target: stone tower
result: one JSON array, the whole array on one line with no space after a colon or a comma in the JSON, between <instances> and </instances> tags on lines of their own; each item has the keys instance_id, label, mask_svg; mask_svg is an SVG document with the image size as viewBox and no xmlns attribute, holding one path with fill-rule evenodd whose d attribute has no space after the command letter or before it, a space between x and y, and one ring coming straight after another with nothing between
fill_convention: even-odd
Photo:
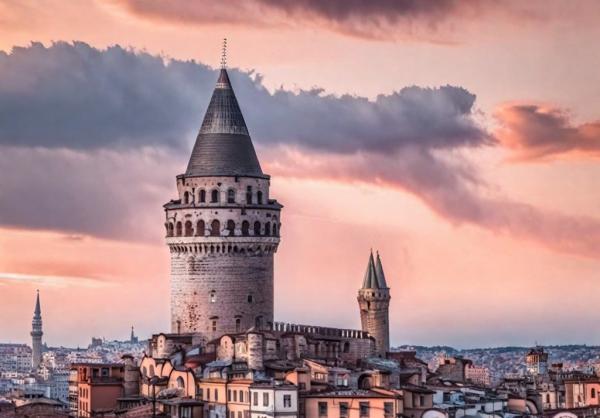
<instances>
[{"instance_id":1,"label":"stone tower","mask_svg":"<svg viewBox=\"0 0 600 418\"><path fill-rule=\"evenodd\" d=\"M41 362L42 356L42 335L43 337L41 311L39 293L38 289L37 294L35 308L32 323L32 330L30 334L32 338L32 368L35 372Z\"/></svg>"},{"instance_id":2,"label":"stone tower","mask_svg":"<svg viewBox=\"0 0 600 418\"><path fill-rule=\"evenodd\" d=\"M388 311L390 300L390 290L387 286L379 254L377 253L376 262L375 260L371 251L362 287L358 293L358 302L360 311L362 330L367 332L375 338L375 351L378 356L384 357L389 350L389 315Z\"/></svg>"},{"instance_id":3,"label":"stone tower","mask_svg":"<svg viewBox=\"0 0 600 418\"><path fill-rule=\"evenodd\" d=\"M178 199L171 201L164 206L166 213L166 241L171 253L171 330L175 333L197 333L201 341L206 341L227 333L241 332L252 327L263 328L272 325L274 312L274 255L279 243L281 205L269 195L270 177L263 173L225 66L221 70L196 141L185 173L176 177Z\"/></svg>"}]
</instances>

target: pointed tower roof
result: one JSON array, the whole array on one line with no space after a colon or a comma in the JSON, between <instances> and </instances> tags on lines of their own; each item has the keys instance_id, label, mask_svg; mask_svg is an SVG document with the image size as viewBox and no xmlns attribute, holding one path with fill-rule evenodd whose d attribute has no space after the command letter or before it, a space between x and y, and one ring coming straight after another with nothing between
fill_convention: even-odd
<instances>
[{"instance_id":1,"label":"pointed tower roof","mask_svg":"<svg viewBox=\"0 0 600 418\"><path fill-rule=\"evenodd\" d=\"M220 73L192 152L186 171L186 176L239 176L266 177L263 173L250 137L226 69L222 67Z\"/></svg>"},{"instance_id":2,"label":"pointed tower roof","mask_svg":"<svg viewBox=\"0 0 600 418\"><path fill-rule=\"evenodd\" d=\"M382 289L387 288L388 288L385 277L379 253L377 250L376 265L376 272L378 283L378 287Z\"/></svg>"},{"instance_id":3,"label":"pointed tower roof","mask_svg":"<svg viewBox=\"0 0 600 418\"><path fill-rule=\"evenodd\" d=\"M34 313L34 319L41 319L41 310L40 303L39 290L37 290L36 303Z\"/></svg>"},{"instance_id":4,"label":"pointed tower roof","mask_svg":"<svg viewBox=\"0 0 600 418\"><path fill-rule=\"evenodd\" d=\"M371 250L368 263L363 282L362 289L369 289L378 288L378 282L376 274L376 269L372 251Z\"/></svg>"}]
</instances>

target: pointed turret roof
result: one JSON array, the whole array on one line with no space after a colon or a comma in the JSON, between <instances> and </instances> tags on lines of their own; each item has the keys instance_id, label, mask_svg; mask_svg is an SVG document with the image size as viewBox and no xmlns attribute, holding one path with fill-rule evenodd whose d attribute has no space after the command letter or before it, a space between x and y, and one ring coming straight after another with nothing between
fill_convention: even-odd
<instances>
[{"instance_id":1,"label":"pointed turret roof","mask_svg":"<svg viewBox=\"0 0 600 418\"><path fill-rule=\"evenodd\" d=\"M41 310L40 303L39 290L37 290L36 303L34 313L34 319L41 319Z\"/></svg>"},{"instance_id":2,"label":"pointed turret roof","mask_svg":"<svg viewBox=\"0 0 600 418\"><path fill-rule=\"evenodd\" d=\"M387 288L387 285L384 272L383 269L380 256L378 251L377 250L376 265L376 273L378 281L378 287L381 288Z\"/></svg>"},{"instance_id":3,"label":"pointed turret roof","mask_svg":"<svg viewBox=\"0 0 600 418\"><path fill-rule=\"evenodd\" d=\"M387 286L379 253L377 253L377 257L375 262L372 250L371 251L368 263L363 282L362 289L387 289Z\"/></svg>"},{"instance_id":4,"label":"pointed turret roof","mask_svg":"<svg viewBox=\"0 0 600 418\"><path fill-rule=\"evenodd\" d=\"M241 176L266 177L262 171L240 108L233 89L226 69L222 68L205 115L201 128L196 140L186 171L186 176Z\"/></svg>"},{"instance_id":5,"label":"pointed turret roof","mask_svg":"<svg viewBox=\"0 0 600 418\"><path fill-rule=\"evenodd\" d=\"M378 287L378 282L376 274L376 270L372 251L371 250L368 263L363 282L363 289L372 289Z\"/></svg>"}]
</instances>

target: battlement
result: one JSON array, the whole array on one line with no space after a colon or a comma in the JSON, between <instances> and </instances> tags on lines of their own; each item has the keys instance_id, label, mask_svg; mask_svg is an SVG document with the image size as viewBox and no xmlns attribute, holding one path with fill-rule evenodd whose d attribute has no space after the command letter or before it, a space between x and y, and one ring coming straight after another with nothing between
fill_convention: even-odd
<instances>
[{"instance_id":1,"label":"battlement","mask_svg":"<svg viewBox=\"0 0 600 418\"><path fill-rule=\"evenodd\" d=\"M274 322L270 330L274 332L294 332L329 337L349 338L360 339L366 339L371 338L370 334L366 331L351 329L345 329L326 327L278 322Z\"/></svg>"}]
</instances>

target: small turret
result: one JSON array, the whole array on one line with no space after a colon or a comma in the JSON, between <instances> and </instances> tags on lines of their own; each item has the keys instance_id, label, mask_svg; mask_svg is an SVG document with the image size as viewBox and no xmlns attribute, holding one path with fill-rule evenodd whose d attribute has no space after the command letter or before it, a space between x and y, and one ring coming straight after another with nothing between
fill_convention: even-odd
<instances>
[{"instance_id":1,"label":"small turret","mask_svg":"<svg viewBox=\"0 0 600 418\"><path fill-rule=\"evenodd\" d=\"M359 290L357 298L360 310L362 329L375 338L375 354L384 358L389 349L389 312L390 293L386 281L379 253L375 259L371 250L362 286Z\"/></svg>"}]
</instances>

